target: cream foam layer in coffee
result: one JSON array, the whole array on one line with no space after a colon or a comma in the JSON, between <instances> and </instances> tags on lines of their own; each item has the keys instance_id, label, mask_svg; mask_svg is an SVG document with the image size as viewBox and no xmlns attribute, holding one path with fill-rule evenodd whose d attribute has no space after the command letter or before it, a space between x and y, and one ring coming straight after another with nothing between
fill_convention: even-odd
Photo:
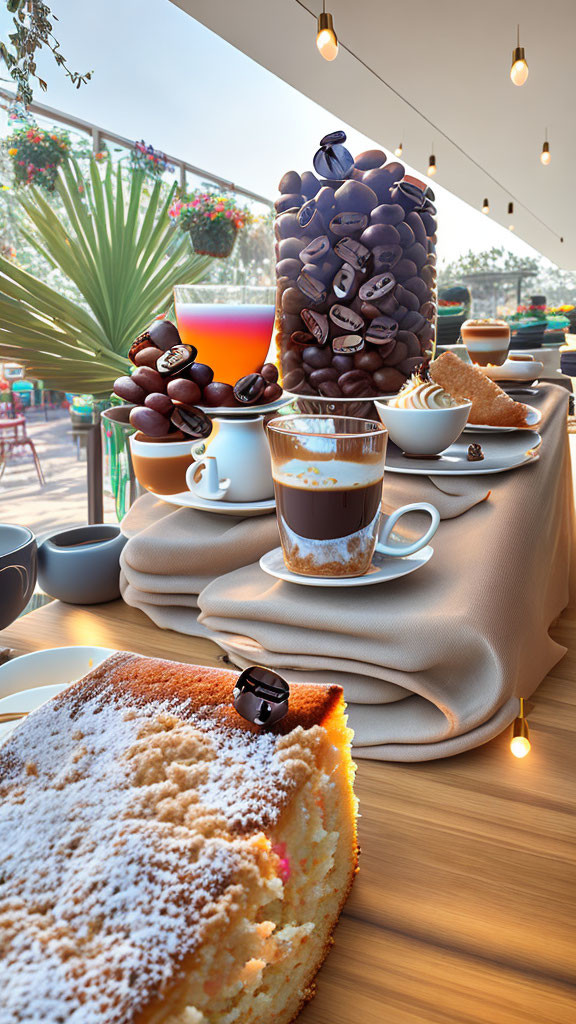
<instances>
[{"instance_id":1,"label":"cream foam layer in coffee","mask_svg":"<svg viewBox=\"0 0 576 1024\"><path fill-rule=\"evenodd\" d=\"M365 487L379 482L383 476L383 465L379 463L361 463L344 460L309 460L292 459L280 465L273 466L273 476L277 482L293 488L327 490L346 490L358 487Z\"/></svg>"},{"instance_id":2,"label":"cream foam layer in coffee","mask_svg":"<svg viewBox=\"0 0 576 1024\"><path fill-rule=\"evenodd\" d=\"M433 381L425 381L415 373L406 383L395 398L390 401L389 405L394 408L423 410L430 409L443 409L456 407L458 404L449 393Z\"/></svg>"},{"instance_id":3,"label":"cream foam layer in coffee","mask_svg":"<svg viewBox=\"0 0 576 1024\"><path fill-rule=\"evenodd\" d=\"M505 321L491 319L483 320L469 320L464 323L461 328L462 339L468 348L480 352L506 351L509 347L510 337L510 327Z\"/></svg>"}]
</instances>

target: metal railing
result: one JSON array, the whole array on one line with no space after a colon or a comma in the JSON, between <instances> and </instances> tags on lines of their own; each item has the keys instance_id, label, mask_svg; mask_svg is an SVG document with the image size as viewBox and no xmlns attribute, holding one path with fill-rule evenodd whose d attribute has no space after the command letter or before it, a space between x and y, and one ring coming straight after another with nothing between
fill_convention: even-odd
<instances>
[{"instance_id":1,"label":"metal railing","mask_svg":"<svg viewBox=\"0 0 576 1024\"><path fill-rule=\"evenodd\" d=\"M27 107L31 112L41 117L58 122L90 136L92 140L93 153L99 152L103 141L110 142L130 150L134 148L135 140L130 140L89 122L34 101ZM180 158L165 154L168 162L176 167L179 173L179 184L182 189L186 189L186 175L189 173L226 190L232 191L255 202L271 207L273 203L270 199L192 164ZM15 93L0 87L0 106L6 110L15 98Z\"/></svg>"}]
</instances>

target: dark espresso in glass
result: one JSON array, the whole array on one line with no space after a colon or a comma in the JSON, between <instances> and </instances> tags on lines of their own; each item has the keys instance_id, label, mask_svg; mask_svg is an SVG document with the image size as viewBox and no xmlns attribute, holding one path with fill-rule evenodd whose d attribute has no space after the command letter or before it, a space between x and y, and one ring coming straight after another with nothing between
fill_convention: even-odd
<instances>
[{"instance_id":1,"label":"dark espresso in glass","mask_svg":"<svg viewBox=\"0 0 576 1024\"><path fill-rule=\"evenodd\" d=\"M380 527L380 512L387 434L384 428L375 422L349 417L311 416L302 415L276 418L268 426L279 528L285 563L294 573L315 576L353 576L366 574L370 566Z\"/></svg>"}]
</instances>

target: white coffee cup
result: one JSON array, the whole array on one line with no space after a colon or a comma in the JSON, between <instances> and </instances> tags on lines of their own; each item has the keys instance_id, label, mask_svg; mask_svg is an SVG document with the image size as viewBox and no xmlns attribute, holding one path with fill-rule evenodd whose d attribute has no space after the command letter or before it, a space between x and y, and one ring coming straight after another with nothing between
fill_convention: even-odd
<instances>
[{"instance_id":1,"label":"white coffee cup","mask_svg":"<svg viewBox=\"0 0 576 1024\"><path fill-rule=\"evenodd\" d=\"M214 418L212 433L206 442L193 445L191 451L194 462L188 469L186 475L186 485L193 495L206 500L246 503L271 499L274 495L269 449L263 427L263 416L254 419L242 418Z\"/></svg>"}]
</instances>

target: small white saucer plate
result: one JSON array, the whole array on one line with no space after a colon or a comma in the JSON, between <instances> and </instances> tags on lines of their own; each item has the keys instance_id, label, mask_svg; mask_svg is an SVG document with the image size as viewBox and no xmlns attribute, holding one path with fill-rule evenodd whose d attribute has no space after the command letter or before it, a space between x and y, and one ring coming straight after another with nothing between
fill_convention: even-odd
<instances>
[{"instance_id":1,"label":"small white saucer plate","mask_svg":"<svg viewBox=\"0 0 576 1024\"><path fill-rule=\"evenodd\" d=\"M0 713L27 711L31 712L103 662L108 657L116 650L100 647L74 646L42 650L18 657L0 666ZM0 745L21 722L0 723Z\"/></svg>"},{"instance_id":2,"label":"small white saucer plate","mask_svg":"<svg viewBox=\"0 0 576 1024\"><path fill-rule=\"evenodd\" d=\"M277 411L282 407L293 402L293 398L290 394L284 393L285 394L274 402L263 405L228 406L216 407L200 405L196 406L211 416L224 416L232 418L262 415Z\"/></svg>"},{"instance_id":3,"label":"small white saucer plate","mask_svg":"<svg viewBox=\"0 0 576 1024\"><path fill-rule=\"evenodd\" d=\"M486 376L495 381L532 381L538 378L542 373L544 368L543 363L533 360L527 360L507 359L504 364L498 366L492 365L478 367Z\"/></svg>"},{"instance_id":4,"label":"small white saucer plate","mask_svg":"<svg viewBox=\"0 0 576 1024\"><path fill-rule=\"evenodd\" d=\"M362 576L352 577L324 577L306 576L292 572L285 565L281 546L263 555L259 564L263 571L272 576L283 581L304 586L327 588L346 588L366 586L387 582L403 577L423 567L432 557L434 550L431 545L427 545L414 554L398 557L383 554L376 548L371 566L367 573Z\"/></svg>"},{"instance_id":5,"label":"small white saucer plate","mask_svg":"<svg viewBox=\"0 0 576 1024\"><path fill-rule=\"evenodd\" d=\"M276 506L275 498L251 502L238 502L210 500L194 495L188 490L183 492L167 495L156 494L155 496L160 500L173 505L190 508L200 511L206 511L222 515L249 517L257 516L273 512Z\"/></svg>"},{"instance_id":6,"label":"small white saucer plate","mask_svg":"<svg viewBox=\"0 0 576 1024\"><path fill-rule=\"evenodd\" d=\"M542 411L532 406L527 405L528 412L526 416L528 427L520 428L509 426L499 426L467 423L464 429L466 432L497 433L508 433L521 430L533 429L539 425L542 419Z\"/></svg>"},{"instance_id":7,"label":"small white saucer plate","mask_svg":"<svg viewBox=\"0 0 576 1024\"><path fill-rule=\"evenodd\" d=\"M436 459L411 458L405 455L394 445L389 443L387 452L385 472L430 476L446 475L451 476L474 476L506 472L533 463L539 459L538 449L542 441L541 435L532 431L517 431L511 434L497 436L464 434L440 456ZM469 444L474 441L481 444L484 455L483 461L470 462L467 458Z\"/></svg>"}]
</instances>

